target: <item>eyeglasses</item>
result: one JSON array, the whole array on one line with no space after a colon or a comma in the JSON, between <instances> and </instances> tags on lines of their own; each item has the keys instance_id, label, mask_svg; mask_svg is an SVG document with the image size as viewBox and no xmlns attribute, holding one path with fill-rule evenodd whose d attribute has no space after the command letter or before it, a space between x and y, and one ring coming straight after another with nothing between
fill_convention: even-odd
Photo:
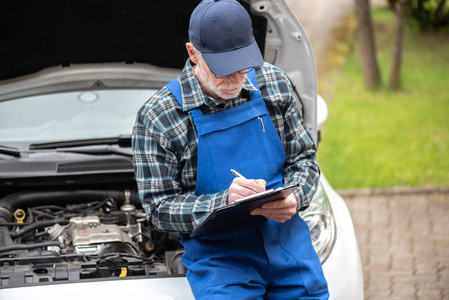
<instances>
[{"instance_id":1,"label":"eyeglasses","mask_svg":"<svg viewBox=\"0 0 449 300\"><path fill-rule=\"evenodd\" d=\"M243 70L237 71L237 73L242 74L246 74L252 71L253 69L254 71L254 67L250 68L244 69ZM231 75L233 74L225 75L226 76L218 75L214 74L217 79L222 79L227 77Z\"/></svg>"}]
</instances>

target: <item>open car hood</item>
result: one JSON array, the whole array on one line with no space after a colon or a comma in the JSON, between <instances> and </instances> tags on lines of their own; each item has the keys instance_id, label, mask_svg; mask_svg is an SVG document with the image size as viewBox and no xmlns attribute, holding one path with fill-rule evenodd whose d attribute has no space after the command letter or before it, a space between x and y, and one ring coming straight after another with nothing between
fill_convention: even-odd
<instances>
[{"instance_id":1,"label":"open car hood","mask_svg":"<svg viewBox=\"0 0 449 300\"><path fill-rule=\"evenodd\" d=\"M1 61L0 80L26 75L53 66L67 67L74 64L114 62L134 63L139 62L160 66L180 68L186 59L182 44L189 38L182 29L188 26L188 14L199 1L178 1L175 6L172 1L48 1L44 2L28 1L27 6L12 0L6 3L2 2L2 17L0 21L4 32L4 42L0 57ZM161 20L170 21L161 23Z\"/></svg>"},{"instance_id":2,"label":"open car hood","mask_svg":"<svg viewBox=\"0 0 449 300\"><path fill-rule=\"evenodd\" d=\"M80 1L48 1L44 2L28 1L27 5L13 1L3 3L1 23L3 32L6 28L3 38L6 42L1 49L1 61L0 80L26 75L53 66L68 66L75 64L116 62L137 63L144 63L162 67L175 68L182 68L187 58L187 53L184 46L188 39L189 16L200 1L148 1L144 0L132 1L94 1L82 0ZM256 37L263 51L267 20L260 16L253 16Z\"/></svg>"},{"instance_id":3,"label":"open car hood","mask_svg":"<svg viewBox=\"0 0 449 300\"><path fill-rule=\"evenodd\" d=\"M196 0L158 1L90 0L68 1L22 1L6 0L0 2L0 25L2 30L0 40L0 101L47 92L84 88L95 85L107 88L108 84L107 80L114 80L117 88L117 80L134 80L137 86L148 86L150 81L153 87L160 87L177 75L188 57L184 46L188 39L188 29L190 14L200 1ZM298 92L306 125L316 141L317 136L316 119L317 83L314 59L310 43L302 27L283 0L263 1L246 1L240 1L249 12L253 21L254 34L265 60L278 66L287 73Z\"/></svg>"}]
</instances>

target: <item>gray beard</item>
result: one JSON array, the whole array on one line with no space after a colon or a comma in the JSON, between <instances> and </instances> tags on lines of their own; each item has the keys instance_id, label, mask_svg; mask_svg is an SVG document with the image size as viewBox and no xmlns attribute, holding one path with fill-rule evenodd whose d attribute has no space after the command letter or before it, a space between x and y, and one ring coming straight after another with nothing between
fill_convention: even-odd
<instances>
[{"instance_id":1,"label":"gray beard","mask_svg":"<svg viewBox=\"0 0 449 300\"><path fill-rule=\"evenodd\" d=\"M244 83L244 81L240 84L239 89L233 94L229 94L221 91L210 79L205 73L203 69L199 68L198 69L197 75L202 86L202 87L206 93L207 94L213 96L214 98L216 94L220 99L227 100L234 98L235 98L239 95ZM225 88L230 87L235 87L235 84L222 84L221 86Z\"/></svg>"}]
</instances>

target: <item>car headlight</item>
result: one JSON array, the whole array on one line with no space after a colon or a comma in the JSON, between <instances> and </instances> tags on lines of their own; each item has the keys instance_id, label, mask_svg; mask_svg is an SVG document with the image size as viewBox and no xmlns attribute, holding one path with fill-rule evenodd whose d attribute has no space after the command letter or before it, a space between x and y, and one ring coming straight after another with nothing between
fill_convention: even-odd
<instances>
[{"instance_id":1,"label":"car headlight","mask_svg":"<svg viewBox=\"0 0 449 300\"><path fill-rule=\"evenodd\" d=\"M300 212L301 218L308 224L311 236L313 246L319 258L321 263L324 263L331 251L335 242L336 227L330 202L327 194L320 182L316 193L309 207L304 211Z\"/></svg>"}]
</instances>

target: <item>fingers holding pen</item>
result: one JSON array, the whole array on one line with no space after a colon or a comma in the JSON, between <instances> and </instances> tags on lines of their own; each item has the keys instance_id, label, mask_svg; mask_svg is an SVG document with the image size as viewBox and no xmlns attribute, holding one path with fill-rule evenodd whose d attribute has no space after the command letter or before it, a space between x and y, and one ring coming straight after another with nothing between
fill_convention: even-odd
<instances>
[{"instance_id":1,"label":"fingers holding pen","mask_svg":"<svg viewBox=\"0 0 449 300\"><path fill-rule=\"evenodd\" d=\"M266 181L262 179L248 179L236 178L233 180L237 180L239 181L241 186L245 187L245 188L254 192L255 193L250 193L249 195L262 192L266 190Z\"/></svg>"},{"instance_id":2,"label":"fingers holding pen","mask_svg":"<svg viewBox=\"0 0 449 300\"><path fill-rule=\"evenodd\" d=\"M229 188L228 203L231 203L238 199L258 193L262 192L266 190L266 184L265 180L260 179L260 180L247 179L239 177L236 177Z\"/></svg>"},{"instance_id":3,"label":"fingers holding pen","mask_svg":"<svg viewBox=\"0 0 449 300\"><path fill-rule=\"evenodd\" d=\"M241 181L241 185L253 190L257 193L261 192L266 190L266 181L262 179L251 179L249 180L237 171L233 169L231 169L231 173L232 173L239 179L244 179ZM258 184L255 186L250 182ZM260 188L263 188L263 190L260 190ZM239 182L240 180L236 181Z\"/></svg>"}]
</instances>

